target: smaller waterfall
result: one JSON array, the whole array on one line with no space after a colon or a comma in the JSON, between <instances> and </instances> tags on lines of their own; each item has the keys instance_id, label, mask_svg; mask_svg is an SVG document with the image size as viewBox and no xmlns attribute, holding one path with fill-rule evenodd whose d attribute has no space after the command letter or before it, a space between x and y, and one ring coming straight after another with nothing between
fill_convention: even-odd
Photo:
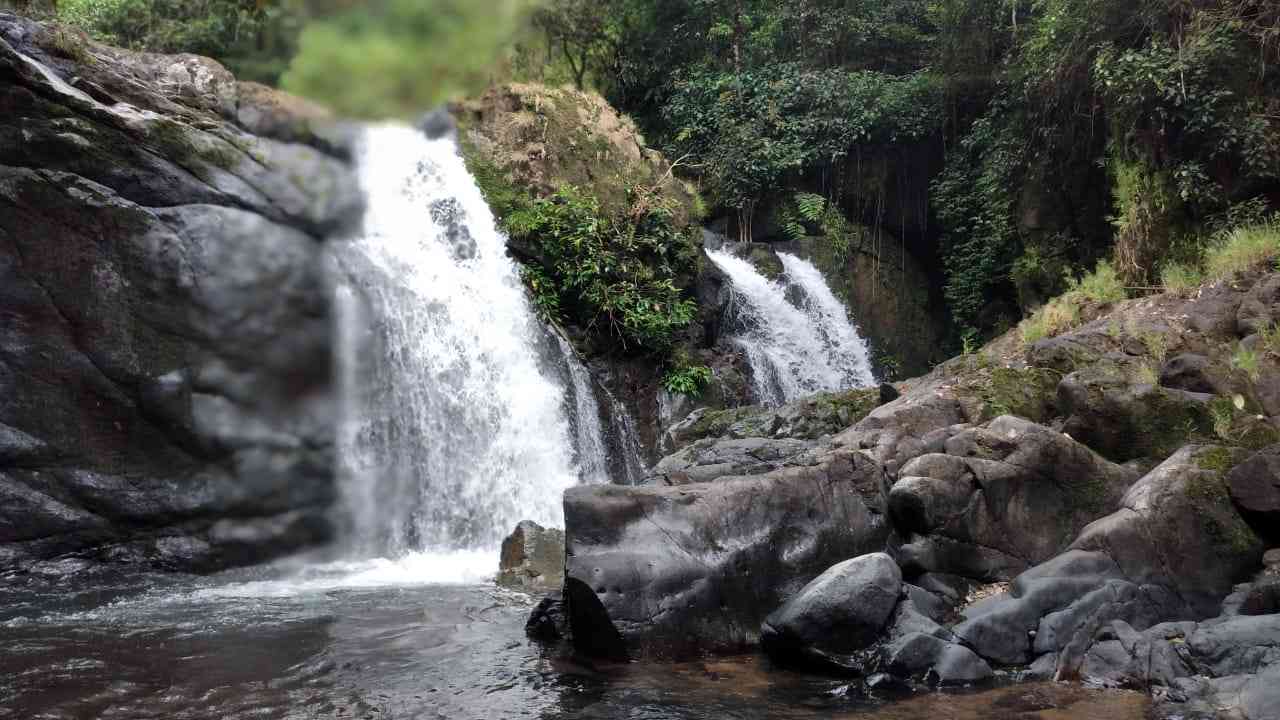
<instances>
[{"instance_id":1,"label":"smaller waterfall","mask_svg":"<svg viewBox=\"0 0 1280 720\"><path fill-rule=\"evenodd\" d=\"M780 253L785 273L778 281L772 281L762 275L752 264L723 249L708 249L708 256L731 280L733 295L731 309L734 341L744 350L752 370L753 388L757 401L771 405L778 405L819 392L875 385L866 344L850 321L845 309L812 263L790 254Z\"/></svg>"},{"instance_id":2,"label":"smaller waterfall","mask_svg":"<svg viewBox=\"0 0 1280 720\"><path fill-rule=\"evenodd\" d=\"M601 484L610 482L609 453L600 418L599 404L593 389L593 382L589 372L584 366L569 342L559 333L553 331L561 359L568 376L568 393L566 400L574 432L576 456L580 481L585 484Z\"/></svg>"},{"instance_id":3,"label":"smaller waterfall","mask_svg":"<svg viewBox=\"0 0 1280 720\"><path fill-rule=\"evenodd\" d=\"M634 419L624 404L606 390L607 399L609 406L610 433L615 451L614 472L612 476L625 484L634 486L643 484L647 471L647 466Z\"/></svg>"}]
</instances>

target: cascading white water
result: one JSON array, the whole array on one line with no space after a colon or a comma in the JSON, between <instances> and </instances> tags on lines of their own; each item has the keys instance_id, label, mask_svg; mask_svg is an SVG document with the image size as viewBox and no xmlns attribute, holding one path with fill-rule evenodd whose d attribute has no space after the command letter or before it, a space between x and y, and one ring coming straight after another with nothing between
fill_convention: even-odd
<instances>
[{"instance_id":1,"label":"cascading white water","mask_svg":"<svg viewBox=\"0 0 1280 720\"><path fill-rule=\"evenodd\" d=\"M359 151L359 174L367 205L362 235L336 251L344 408L338 451L350 518L351 552L361 557L475 556L492 568L500 541L520 520L529 519L549 526L562 525L561 492L580 480L572 458L571 428L564 409L565 388L540 366L537 347L543 330L531 310L516 270L485 201L450 139L431 140L409 127L386 126L367 129Z\"/></svg>"},{"instance_id":2,"label":"cascading white water","mask_svg":"<svg viewBox=\"0 0 1280 720\"><path fill-rule=\"evenodd\" d=\"M733 338L743 350L751 367L753 387L757 402L778 405L818 392L875 385L866 344L850 321L843 305L834 295L817 269L808 261L786 253L780 253L785 275L775 282L766 278L750 263L723 249L708 249L709 258L731 279L733 297Z\"/></svg>"},{"instance_id":3,"label":"cascading white water","mask_svg":"<svg viewBox=\"0 0 1280 720\"><path fill-rule=\"evenodd\" d=\"M609 454L600 419L599 404L593 389L593 382L589 373L568 341L558 333L554 333L561 361L568 375L570 393L566 400L571 403L577 463L581 480L585 483L606 483L610 482L609 463Z\"/></svg>"}]
</instances>

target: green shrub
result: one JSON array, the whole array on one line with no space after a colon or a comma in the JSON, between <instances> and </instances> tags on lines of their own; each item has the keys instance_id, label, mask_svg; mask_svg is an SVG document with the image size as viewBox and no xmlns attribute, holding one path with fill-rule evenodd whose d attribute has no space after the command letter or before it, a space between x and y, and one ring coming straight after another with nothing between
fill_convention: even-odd
<instances>
[{"instance_id":1,"label":"green shrub","mask_svg":"<svg viewBox=\"0 0 1280 720\"><path fill-rule=\"evenodd\" d=\"M275 3L256 0L59 0L56 11L58 21L80 28L104 43L130 49L164 53L187 52L209 56L222 62L242 79L274 83L284 71L292 55L305 18L295 3Z\"/></svg>"},{"instance_id":2,"label":"green shrub","mask_svg":"<svg viewBox=\"0 0 1280 720\"><path fill-rule=\"evenodd\" d=\"M564 186L548 198L535 198L510 183L500 170L471 156L469 165L500 225L518 247L525 266L523 276L538 312L546 318L567 319L586 329L601 331L621 341L624 348L666 353L695 316L697 306L676 283L695 272L698 255L691 228L678 229L667 203L644 187L629 189L632 211L616 217L604 213L596 199L573 186Z\"/></svg>"},{"instance_id":3,"label":"green shrub","mask_svg":"<svg viewBox=\"0 0 1280 720\"><path fill-rule=\"evenodd\" d=\"M1256 382L1260 375L1260 359L1257 352L1247 348L1242 344L1237 347L1233 356L1232 361L1233 366L1243 372L1252 381Z\"/></svg>"},{"instance_id":4,"label":"green shrub","mask_svg":"<svg viewBox=\"0 0 1280 720\"><path fill-rule=\"evenodd\" d=\"M669 393L683 395L695 398L699 397L712 380L713 374L709 367L702 365L683 365L670 369L662 379L663 386Z\"/></svg>"}]
</instances>

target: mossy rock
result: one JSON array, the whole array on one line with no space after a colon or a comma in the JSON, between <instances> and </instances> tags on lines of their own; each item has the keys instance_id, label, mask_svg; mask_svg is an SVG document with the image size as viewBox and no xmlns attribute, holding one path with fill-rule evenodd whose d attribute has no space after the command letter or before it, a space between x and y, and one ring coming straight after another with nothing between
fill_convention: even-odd
<instances>
[{"instance_id":1,"label":"mossy rock","mask_svg":"<svg viewBox=\"0 0 1280 720\"><path fill-rule=\"evenodd\" d=\"M1044 368L1022 368L995 366L983 355L973 354L948 363L945 367L955 378L955 393L976 422L986 422L1003 415L1013 415L1043 424L1058 415L1056 395L1057 386L1062 376L1055 370Z\"/></svg>"},{"instance_id":2,"label":"mossy rock","mask_svg":"<svg viewBox=\"0 0 1280 720\"><path fill-rule=\"evenodd\" d=\"M603 98L593 93L533 84L509 84L492 88L482 96L450 108L460 128L464 154L474 173L478 166L488 166L501 175L508 183L537 197L548 197L564 186L573 186L597 199L605 213L616 216L631 210L631 191L638 187L653 189L675 209L677 224L684 227L700 219L698 213L701 205L695 193L676 177L662 154L646 147L634 122L616 112Z\"/></svg>"},{"instance_id":3,"label":"mossy rock","mask_svg":"<svg viewBox=\"0 0 1280 720\"><path fill-rule=\"evenodd\" d=\"M670 434L676 450L704 439L725 438L739 439L762 438L811 440L841 432L864 418L882 402L879 388L870 388L814 395L777 408L754 406L716 410L704 408L694 412L683 422L671 429Z\"/></svg>"},{"instance_id":4,"label":"mossy rock","mask_svg":"<svg viewBox=\"0 0 1280 720\"><path fill-rule=\"evenodd\" d=\"M1199 514L1206 536L1210 538L1222 557L1236 557L1252 553L1260 553L1264 544L1241 516L1231 500L1226 478L1227 473L1246 458L1246 454L1237 449L1218 446L1208 446L1197 451L1195 458L1196 465L1204 472L1189 477L1186 484L1186 495L1200 510Z\"/></svg>"},{"instance_id":5,"label":"mossy rock","mask_svg":"<svg viewBox=\"0 0 1280 720\"><path fill-rule=\"evenodd\" d=\"M758 243L752 243L749 248L745 259L752 265L765 277L771 280L776 280L784 271L783 265L777 255L769 246Z\"/></svg>"}]
</instances>

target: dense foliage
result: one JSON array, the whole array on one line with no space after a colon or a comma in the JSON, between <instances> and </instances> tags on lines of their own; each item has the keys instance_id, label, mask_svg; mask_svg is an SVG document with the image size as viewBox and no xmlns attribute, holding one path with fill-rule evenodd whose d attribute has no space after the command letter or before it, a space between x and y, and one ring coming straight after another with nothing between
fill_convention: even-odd
<instances>
[{"instance_id":1,"label":"dense foliage","mask_svg":"<svg viewBox=\"0 0 1280 720\"><path fill-rule=\"evenodd\" d=\"M926 221L900 225L926 263L936 251L950 311L963 327L998 330L1069 286L1066 279L1106 257L1125 286L1143 288L1161 282L1164 266L1195 266L1213 232L1244 202L1275 203L1280 190L1280 5L1264 0L784 0L552 0L551 18L608 18L592 34L548 34L549 42L576 48L586 73L611 100L640 120L649 137L699 176L716 212L729 216L743 236L795 231L795 193L817 193L853 223L878 224L914 210L905 184L930 180ZM914 153L935 157L918 178L895 177L892 168Z\"/></svg>"},{"instance_id":2,"label":"dense foliage","mask_svg":"<svg viewBox=\"0 0 1280 720\"><path fill-rule=\"evenodd\" d=\"M539 198L509 183L503 173L473 158L470 164L488 200L524 265L524 276L538 311L549 321L568 321L591 332L612 337L627 351L667 355L693 319L697 308L680 284L694 274L698 255L692 231L677 229L671 208L649 189L638 187L629 189L631 203L626 213L605 213L597 199L572 186L563 186L549 197Z\"/></svg>"},{"instance_id":3,"label":"dense foliage","mask_svg":"<svg viewBox=\"0 0 1280 720\"><path fill-rule=\"evenodd\" d=\"M661 147L683 175L699 182L711 210L743 238L823 234L846 251L867 227L892 229L942 285L958 340L1002 330L1033 312L1104 258L1127 291L1188 286L1203 269L1205 252L1224 229L1260 222L1280 201L1280 7L1272 0L506 0L493 4L458 0L60 0L58 15L110 41L138 48L206 52L255 77L276 78L289 61L283 84L358 116L406 115L492 78L530 79L595 88L639 123L650 146ZM542 267L558 301L609 308L602 317L632 342L652 346L649 331L623 308L649 302L675 313L663 290L602 295L556 271L553 262ZM541 208L548 227L566 236L567 209L590 199L565 197ZM631 239L631 220L599 231ZM489 63L507 45L503 64Z\"/></svg>"}]
</instances>

